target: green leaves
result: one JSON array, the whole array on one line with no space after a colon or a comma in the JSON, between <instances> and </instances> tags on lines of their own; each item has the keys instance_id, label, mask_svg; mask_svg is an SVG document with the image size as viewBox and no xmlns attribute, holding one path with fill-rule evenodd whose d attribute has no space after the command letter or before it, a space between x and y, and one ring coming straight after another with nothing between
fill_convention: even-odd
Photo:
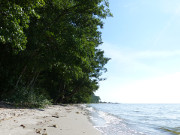
<instances>
[{"instance_id":1,"label":"green leaves","mask_svg":"<svg viewBox=\"0 0 180 135\"><path fill-rule=\"evenodd\" d=\"M1 78L5 77L11 81L11 87L8 87L9 81L0 81L0 86L5 83L3 90L5 92L11 93L17 93L23 97L23 92L36 90L38 91L33 93L33 97L37 98L36 94L43 89L43 94L45 93L55 102L60 102L67 103L72 102L76 103L83 102L88 102L92 93L98 89L98 82L104 79L99 77L106 71L104 65L108 62L109 58L104 57L104 52L97 48L102 42L101 33L98 28L103 28L103 24L102 20L111 15L108 6L108 1L102 0L44 0L17 0L13 1L6 1L0 2L1 7L0 10L0 17L2 20L0 27L0 52L1 58L5 58L0 60L1 71L10 74L8 75L2 74ZM18 92L17 88L24 88ZM8 68L6 67L12 67L15 69ZM16 66L13 65L15 61Z\"/></svg>"},{"instance_id":2,"label":"green leaves","mask_svg":"<svg viewBox=\"0 0 180 135\"><path fill-rule=\"evenodd\" d=\"M1 20L0 29L0 43L4 44L8 44L13 48L14 52L14 53L18 53L18 52L23 50L26 48L27 38L24 32L24 30L28 28L29 26L30 19L29 19L31 15L33 15L37 17L39 17L39 15L35 12L34 8L39 7L40 7L44 4L43 0L31 1L33 0L25 1L16 1L12 2L12 1L5 0L0 2L1 7L0 10L0 16Z\"/></svg>"}]
</instances>

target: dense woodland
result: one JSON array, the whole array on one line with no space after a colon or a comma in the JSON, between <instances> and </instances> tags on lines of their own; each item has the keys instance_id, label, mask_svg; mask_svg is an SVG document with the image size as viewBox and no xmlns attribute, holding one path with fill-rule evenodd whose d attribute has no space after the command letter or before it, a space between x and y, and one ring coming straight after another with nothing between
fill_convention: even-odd
<instances>
[{"instance_id":1,"label":"dense woodland","mask_svg":"<svg viewBox=\"0 0 180 135\"><path fill-rule=\"evenodd\" d=\"M98 48L102 43L100 28L103 28L103 20L112 15L109 10L108 0L1 0L0 3L0 101L5 101L19 105L38 106L42 106L49 103L73 103L92 102L92 95L98 88L98 82L105 79L101 77L102 73L106 72L105 64L110 60L104 56L104 51Z\"/></svg>"}]
</instances>

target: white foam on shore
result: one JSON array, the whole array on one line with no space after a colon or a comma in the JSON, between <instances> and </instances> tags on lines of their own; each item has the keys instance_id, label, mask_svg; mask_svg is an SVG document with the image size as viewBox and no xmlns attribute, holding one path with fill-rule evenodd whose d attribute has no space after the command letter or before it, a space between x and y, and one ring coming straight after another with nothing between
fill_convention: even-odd
<instances>
[{"instance_id":1,"label":"white foam on shore","mask_svg":"<svg viewBox=\"0 0 180 135\"><path fill-rule=\"evenodd\" d=\"M99 130L104 135L146 135L145 133L136 131L137 130L133 129L127 125L126 121L122 119L110 114L96 109L92 107L87 105L88 106L84 106L89 113L89 117L91 122L93 123L95 128Z\"/></svg>"}]
</instances>

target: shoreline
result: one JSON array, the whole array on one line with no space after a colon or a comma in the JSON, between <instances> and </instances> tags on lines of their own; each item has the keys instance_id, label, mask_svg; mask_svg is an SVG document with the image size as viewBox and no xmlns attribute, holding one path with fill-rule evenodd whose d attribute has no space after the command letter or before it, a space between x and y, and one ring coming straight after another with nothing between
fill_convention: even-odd
<instances>
[{"instance_id":1,"label":"shoreline","mask_svg":"<svg viewBox=\"0 0 180 135\"><path fill-rule=\"evenodd\" d=\"M60 135L102 135L101 132L96 129L93 126L90 122L88 118L88 113L81 106L77 105L69 105L65 106L57 105L52 105L42 109L16 109L12 108L0 107L0 134L7 135Z\"/></svg>"}]
</instances>

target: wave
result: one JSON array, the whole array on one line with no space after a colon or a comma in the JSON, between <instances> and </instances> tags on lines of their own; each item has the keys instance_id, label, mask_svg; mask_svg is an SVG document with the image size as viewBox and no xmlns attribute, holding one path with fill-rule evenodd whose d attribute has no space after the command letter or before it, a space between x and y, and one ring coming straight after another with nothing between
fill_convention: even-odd
<instances>
[{"instance_id":1,"label":"wave","mask_svg":"<svg viewBox=\"0 0 180 135\"><path fill-rule=\"evenodd\" d=\"M102 132L103 135L148 135L143 132L139 131L134 128L130 127L126 121L125 119L122 119L112 114L101 111L89 106L87 106L86 109L87 110L89 111L90 117L91 122L94 124L95 128Z\"/></svg>"}]
</instances>

